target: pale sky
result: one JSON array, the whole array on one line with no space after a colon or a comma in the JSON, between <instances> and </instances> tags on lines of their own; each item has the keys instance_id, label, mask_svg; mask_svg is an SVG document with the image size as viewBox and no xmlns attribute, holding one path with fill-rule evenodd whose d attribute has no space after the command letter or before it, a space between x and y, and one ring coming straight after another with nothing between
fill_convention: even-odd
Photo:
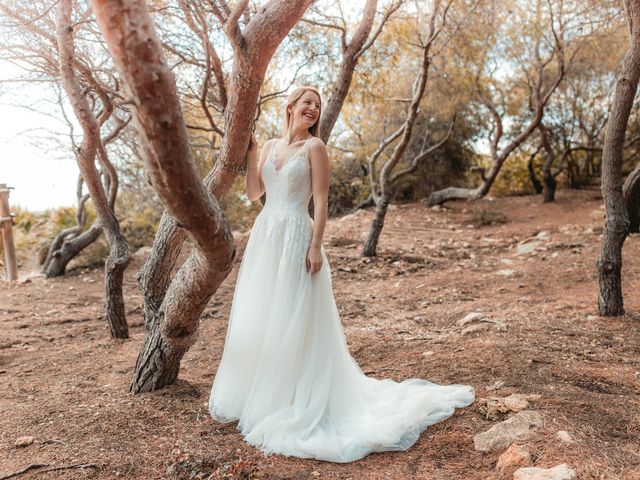
<instances>
[{"instance_id":1,"label":"pale sky","mask_svg":"<svg viewBox=\"0 0 640 480\"><path fill-rule=\"evenodd\" d=\"M48 151L34 144L37 137L50 136L52 132L68 132L68 128L60 121L26 108L14 105L37 101L51 96L48 89L39 84L25 87L14 84L5 84L0 95L0 182L14 188L10 194L10 205L24 207L34 211L43 210L50 207L71 206L76 203L76 183L79 170L69 149L43 139L41 143L52 150ZM17 68L0 61L0 79L15 78L17 74Z\"/></svg>"}]
</instances>

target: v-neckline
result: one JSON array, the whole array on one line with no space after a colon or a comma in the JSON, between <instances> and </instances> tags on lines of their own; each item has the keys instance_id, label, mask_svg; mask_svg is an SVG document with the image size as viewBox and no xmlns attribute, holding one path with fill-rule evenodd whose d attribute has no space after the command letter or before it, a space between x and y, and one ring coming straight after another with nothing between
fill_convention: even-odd
<instances>
[{"instance_id":1,"label":"v-neckline","mask_svg":"<svg viewBox=\"0 0 640 480\"><path fill-rule=\"evenodd\" d=\"M291 155L289 157L285 163L278 168L278 160L279 156L277 152L277 141L276 142L273 147L274 160L273 163L275 172L278 173L288 164L290 163L291 159L295 157L306 145L309 140L312 136L311 134L304 142L302 146L301 146ZM281 138L277 140L284 140Z\"/></svg>"}]
</instances>

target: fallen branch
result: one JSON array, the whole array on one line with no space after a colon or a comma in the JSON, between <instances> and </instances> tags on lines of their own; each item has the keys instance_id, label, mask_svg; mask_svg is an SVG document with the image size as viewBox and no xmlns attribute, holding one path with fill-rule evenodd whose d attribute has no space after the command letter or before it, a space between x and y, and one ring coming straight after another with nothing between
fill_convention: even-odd
<instances>
[{"instance_id":1,"label":"fallen branch","mask_svg":"<svg viewBox=\"0 0 640 480\"><path fill-rule=\"evenodd\" d=\"M47 464L32 464L20 470L12 473L6 474L0 477L0 480L5 480L7 479L16 477L36 468L45 467L49 465Z\"/></svg>"}]
</instances>

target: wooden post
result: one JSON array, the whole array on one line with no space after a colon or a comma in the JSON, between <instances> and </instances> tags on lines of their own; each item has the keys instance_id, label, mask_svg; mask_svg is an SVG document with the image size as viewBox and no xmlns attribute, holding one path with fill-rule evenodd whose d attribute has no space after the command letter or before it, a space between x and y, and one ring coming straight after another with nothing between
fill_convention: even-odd
<instances>
[{"instance_id":1,"label":"wooden post","mask_svg":"<svg viewBox=\"0 0 640 480\"><path fill-rule=\"evenodd\" d=\"M8 196L9 197L10 188L5 184L0 184L0 232L2 233L3 245L5 253L5 259L7 274L7 279L10 281L18 279L17 270L17 265L13 237L13 233L12 229L13 225L13 218L10 213Z\"/></svg>"}]
</instances>

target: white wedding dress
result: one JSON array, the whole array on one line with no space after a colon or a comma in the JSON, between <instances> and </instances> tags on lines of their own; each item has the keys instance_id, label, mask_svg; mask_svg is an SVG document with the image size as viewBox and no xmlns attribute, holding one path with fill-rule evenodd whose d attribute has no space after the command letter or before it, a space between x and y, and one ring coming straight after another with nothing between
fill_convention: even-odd
<instances>
[{"instance_id":1,"label":"white wedding dress","mask_svg":"<svg viewBox=\"0 0 640 480\"><path fill-rule=\"evenodd\" d=\"M312 236L312 223L307 208L312 193L307 141L278 171L274 153L278 143L273 145L262 169L262 176L267 195L266 203L255 221L239 268L223 353L211 390L208 409L214 420L224 423L239 419L237 427L248 442L267 454L274 453L337 462L347 462L362 458L371 452L409 449L426 427L451 416L456 408L471 405L475 396L473 387L465 385L441 385L421 379L411 378L399 383L390 379L379 380L365 375L349 352L333 294L330 270L325 251L321 248L323 263L320 271L312 275L306 271L305 259Z\"/></svg>"}]
</instances>

